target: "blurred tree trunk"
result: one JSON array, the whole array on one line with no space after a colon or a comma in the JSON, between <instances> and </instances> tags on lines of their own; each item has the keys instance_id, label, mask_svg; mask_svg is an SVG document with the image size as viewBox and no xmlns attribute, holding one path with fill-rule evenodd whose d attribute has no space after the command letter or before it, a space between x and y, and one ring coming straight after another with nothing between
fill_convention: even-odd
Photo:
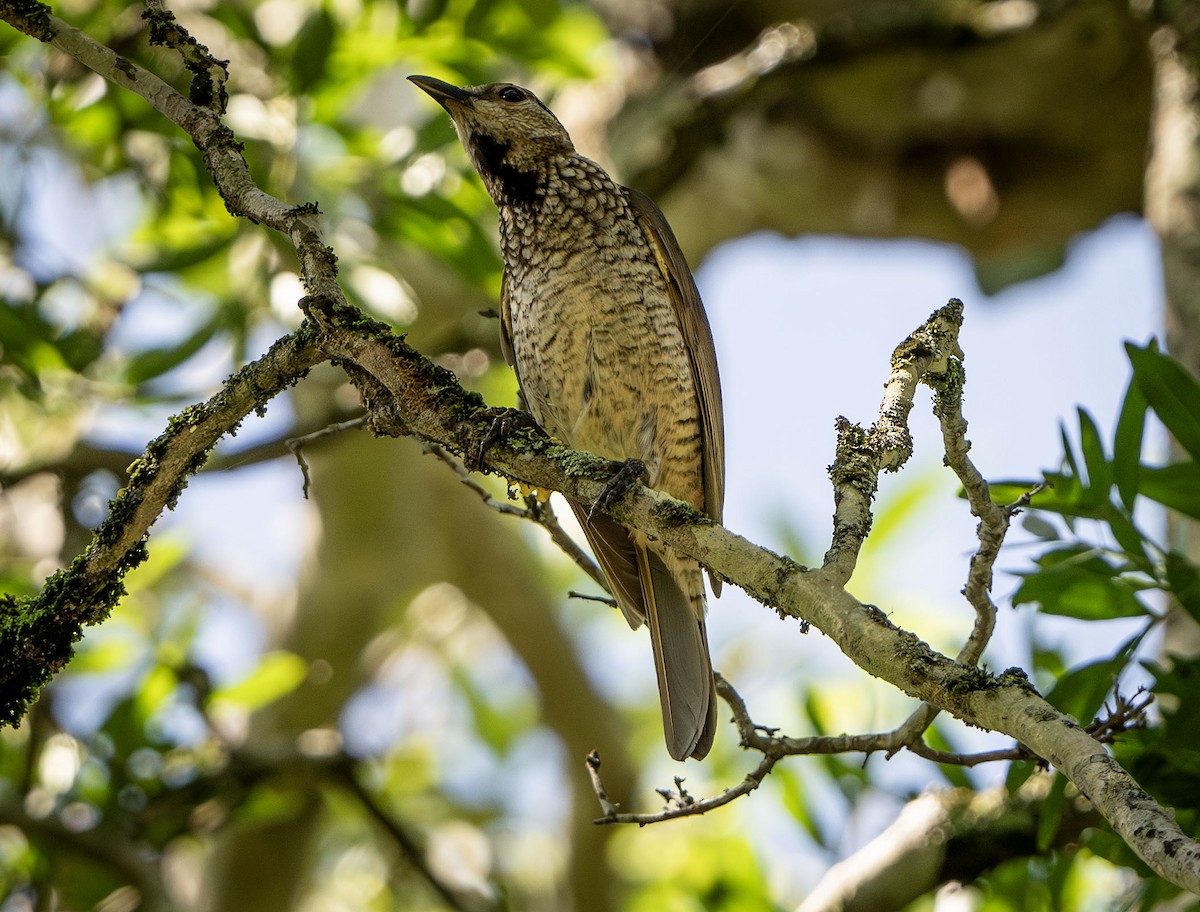
<instances>
[{"instance_id":1,"label":"blurred tree trunk","mask_svg":"<svg viewBox=\"0 0 1200 912\"><path fill-rule=\"evenodd\" d=\"M616 908L605 848L611 829L594 826L595 803L581 770L586 751L600 747L610 781L624 792L632 787L633 774L622 727L614 712L591 688L555 613L556 599L545 589L545 573L519 533L519 521L490 511L437 460L423 455L412 441L377 440L359 432L305 451L312 468L311 496L320 515L321 532L304 578L296 611L280 637L282 645L324 670L256 718L248 749L271 756L277 748L293 749L297 736L309 729L335 726L344 705L364 682L363 650L400 615L398 608L427 586L442 581L453 584L486 611L526 665L537 684L545 723L563 738L570 762L575 763L569 878L549 907L594 912ZM291 911L308 881L307 872L324 812L316 782L284 782L295 803L292 816L263 826L235 826L218 842L206 878L206 910L252 909L256 912Z\"/></svg>"},{"instance_id":2,"label":"blurred tree trunk","mask_svg":"<svg viewBox=\"0 0 1200 912\"><path fill-rule=\"evenodd\" d=\"M1168 350L1194 373L1200 377L1200 149L1200 109L1196 76L1200 62L1200 5L1180 4L1172 25L1159 30L1152 41L1156 66L1153 153L1147 169L1146 215L1161 239L1166 302L1165 319ZM1200 630L1190 616L1177 607L1168 615L1164 645L1166 652L1191 656L1200 650ZM1170 545L1195 561L1200 561L1200 525L1176 514L1170 518Z\"/></svg>"}]
</instances>

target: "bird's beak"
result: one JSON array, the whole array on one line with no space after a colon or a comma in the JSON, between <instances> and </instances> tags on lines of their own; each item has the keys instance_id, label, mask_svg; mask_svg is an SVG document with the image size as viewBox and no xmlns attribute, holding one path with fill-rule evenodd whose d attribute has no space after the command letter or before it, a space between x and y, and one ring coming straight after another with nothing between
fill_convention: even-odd
<instances>
[{"instance_id":1,"label":"bird's beak","mask_svg":"<svg viewBox=\"0 0 1200 912\"><path fill-rule=\"evenodd\" d=\"M428 94L436 101L444 107L450 102L460 105L469 104L474 97L471 92L441 80L429 76L419 75L410 75L408 79Z\"/></svg>"}]
</instances>

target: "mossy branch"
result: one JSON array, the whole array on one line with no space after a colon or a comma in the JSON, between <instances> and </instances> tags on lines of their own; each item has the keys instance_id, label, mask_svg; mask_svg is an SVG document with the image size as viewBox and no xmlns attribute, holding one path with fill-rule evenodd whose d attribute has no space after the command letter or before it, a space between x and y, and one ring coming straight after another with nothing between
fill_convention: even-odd
<instances>
[{"instance_id":1,"label":"mossy branch","mask_svg":"<svg viewBox=\"0 0 1200 912\"><path fill-rule=\"evenodd\" d=\"M151 526L167 510L173 507L191 475L200 470L213 446L224 435L234 433L246 415L262 410L272 397L301 378L312 366L326 360L308 323L295 333L278 340L263 357L238 371L209 402L188 407L170 420L166 429L129 468L127 482L109 506L108 515L85 552L66 569L51 575L38 595L32 597L0 596L0 724L16 725L40 688L71 659L73 644L81 638L84 626L102 622L124 593L124 575L146 557L145 542Z\"/></svg>"}]
</instances>

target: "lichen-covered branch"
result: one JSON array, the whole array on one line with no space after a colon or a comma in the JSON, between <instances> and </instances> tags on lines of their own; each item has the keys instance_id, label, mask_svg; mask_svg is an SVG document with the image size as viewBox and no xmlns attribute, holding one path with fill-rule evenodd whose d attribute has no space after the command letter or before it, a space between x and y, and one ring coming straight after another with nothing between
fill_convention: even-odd
<instances>
[{"instance_id":1,"label":"lichen-covered branch","mask_svg":"<svg viewBox=\"0 0 1200 912\"><path fill-rule=\"evenodd\" d=\"M138 95L187 134L202 154L211 176L230 213L274 229L290 238L299 259L300 273L307 292L337 301L345 300L336 279L336 256L324 243L319 224L319 210L314 204L289 205L258 188L242 154L243 146L219 118L224 104L224 61L216 60L156 2L145 15L151 26L151 40L179 52L193 78L189 99L155 75L53 15L48 7L33 0L0 0L0 18L19 30L52 45L115 84Z\"/></svg>"},{"instance_id":2,"label":"lichen-covered branch","mask_svg":"<svg viewBox=\"0 0 1200 912\"><path fill-rule=\"evenodd\" d=\"M825 571L845 584L852 575L862 546L871 528L871 507L881 473L898 471L912 454L912 441L907 422L919 383L932 384L950 369L952 360L962 356L957 341L962 319L962 301L953 300L936 312L895 349L878 421L867 430L840 417L837 423L838 442L835 461L830 470L834 491L835 509L833 539L822 563Z\"/></svg>"},{"instance_id":3,"label":"lichen-covered branch","mask_svg":"<svg viewBox=\"0 0 1200 912\"><path fill-rule=\"evenodd\" d=\"M81 637L84 626L101 622L124 593L123 577L145 558L145 541L152 524L177 501L190 476L202 468L212 447L223 435L235 431L244 417L265 407L271 398L304 376L311 367L326 359L309 324L276 342L262 358L242 368L209 402L189 407L171 419L166 430L148 445L144 454L129 467L127 481L110 505L108 518L97 530L88 549L66 569L49 577L40 593L31 599L0 594L0 716L0 725L16 725L41 686L70 660L74 643Z\"/></svg>"}]
</instances>

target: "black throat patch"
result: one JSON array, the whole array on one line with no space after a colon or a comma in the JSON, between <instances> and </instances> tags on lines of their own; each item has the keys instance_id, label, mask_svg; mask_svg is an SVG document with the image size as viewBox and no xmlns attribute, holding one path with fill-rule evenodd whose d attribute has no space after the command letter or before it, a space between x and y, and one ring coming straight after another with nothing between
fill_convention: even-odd
<instances>
[{"instance_id":1,"label":"black throat patch","mask_svg":"<svg viewBox=\"0 0 1200 912\"><path fill-rule=\"evenodd\" d=\"M470 140L477 154L476 159L499 185L504 203L514 206L532 207L544 196L545 189L537 171L519 169L505 161L510 145L484 133L473 133Z\"/></svg>"}]
</instances>

